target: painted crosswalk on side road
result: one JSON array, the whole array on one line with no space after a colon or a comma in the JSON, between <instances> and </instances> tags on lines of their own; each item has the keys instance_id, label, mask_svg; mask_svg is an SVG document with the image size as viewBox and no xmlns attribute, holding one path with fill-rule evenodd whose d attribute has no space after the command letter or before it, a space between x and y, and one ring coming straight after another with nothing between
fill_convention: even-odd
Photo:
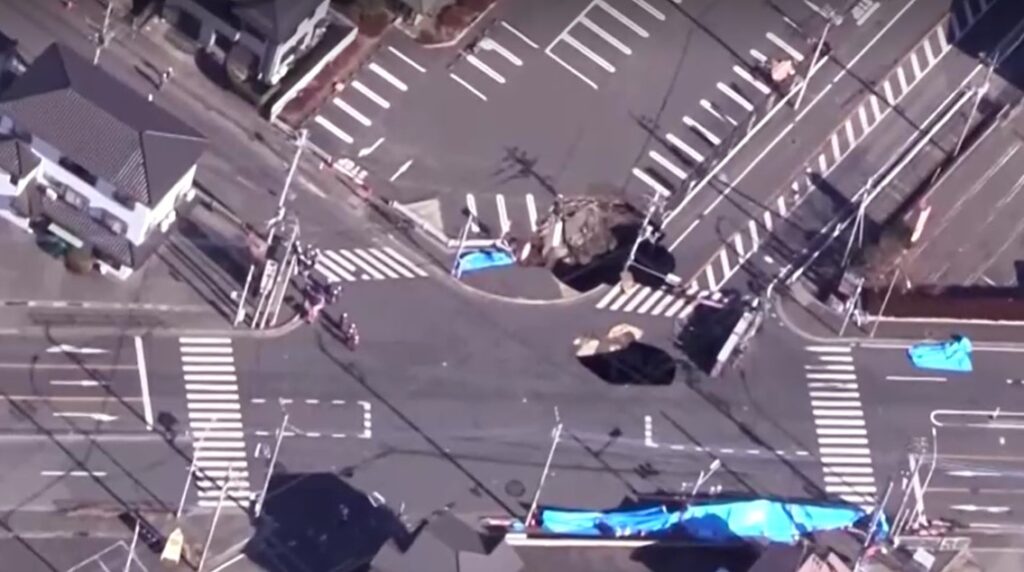
<instances>
[{"instance_id":1,"label":"painted crosswalk on side road","mask_svg":"<svg viewBox=\"0 0 1024 572\"><path fill-rule=\"evenodd\" d=\"M251 495L246 447L231 338L224 337L179 337L179 343L190 430L193 436L193 479L200 507L214 507L218 504L221 490L225 490L226 506L248 507Z\"/></svg>"},{"instance_id":2,"label":"painted crosswalk on side road","mask_svg":"<svg viewBox=\"0 0 1024 572\"><path fill-rule=\"evenodd\" d=\"M428 277L428 273L418 264L389 246L379 248L359 248L328 250L324 249L320 250L315 269L330 282L350 282L376 280L407 279Z\"/></svg>"}]
</instances>

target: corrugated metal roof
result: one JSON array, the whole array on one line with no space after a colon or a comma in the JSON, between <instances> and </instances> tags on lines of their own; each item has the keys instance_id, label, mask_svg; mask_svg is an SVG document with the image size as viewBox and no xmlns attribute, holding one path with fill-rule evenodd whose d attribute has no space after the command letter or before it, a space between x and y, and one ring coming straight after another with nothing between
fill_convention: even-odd
<instances>
[{"instance_id":1,"label":"corrugated metal roof","mask_svg":"<svg viewBox=\"0 0 1024 572\"><path fill-rule=\"evenodd\" d=\"M197 161L205 148L204 137L178 118L146 99L101 68L94 66L69 47L52 43L0 97L0 111L10 116L19 129L54 145L60 152L92 173L110 182L133 199L148 205L156 204Z\"/></svg>"}]
</instances>

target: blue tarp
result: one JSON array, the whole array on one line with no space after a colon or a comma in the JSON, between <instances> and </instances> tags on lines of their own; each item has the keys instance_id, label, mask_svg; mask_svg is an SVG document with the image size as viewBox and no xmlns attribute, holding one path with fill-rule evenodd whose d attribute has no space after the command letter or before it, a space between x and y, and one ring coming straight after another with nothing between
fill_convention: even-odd
<instances>
[{"instance_id":1,"label":"blue tarp","mask_svg":"<svg viewBox=\"0 0 1024 572\"><path fill-rule=\"evenodd\" d=\"M458 269L463 273L500 267L514 265L516 261L514 256L506 250L494 248L466 252L461 255L458 262Z\"/></svg>"},{"instance_id":2,"label":"blue tarp","mask_svg":"<svg viewBox=\"0 0 1024 572\"><path fill-rule=\"evenodd\" d=\"M913 365L919 368L961 372L969 372L973 370L971 355L973 346L967 337L955 336L950 340L945 342L916 344L908 349L908 355Z\"/></svg>"},{"instance_id":3,"label":"blue tarp","mask_svg":"<svg viewBox=\"0 0 1024 572\"><path fill-rule=\"evenodd\" d=\"M683 510L670 510L664 506L636 509L605 511L586 511L551 509L541 509L540 524L544 531L553 534L590 537L657 537L688 536L710 541L745 539L763 539L776 542L791 543L801 536L816 531L841 529L860 524L867 525L868 516L861 508L845 505L824 506L817 504L789 503L764 499L706 503L691 505ZM884 534L885 526L884 521L879 527Z\"/></svg>"}]
</instances>

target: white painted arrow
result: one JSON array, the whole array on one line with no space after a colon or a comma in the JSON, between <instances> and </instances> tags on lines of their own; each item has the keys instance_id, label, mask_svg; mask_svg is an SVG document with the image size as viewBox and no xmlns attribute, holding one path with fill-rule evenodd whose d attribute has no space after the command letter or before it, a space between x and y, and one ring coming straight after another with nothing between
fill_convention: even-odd
<instances>
[{"instance_id":1,"label":"white painted arrow","mask_svg":"<svg viewBox=\"0 0 1024 572\"><path fill-rule=\"evenodd\" d=\"M87 418L101 422L109 422L118 419L118 417L113 415L102 413L78 412L55 412L54 416L65 418Z\"/></svg>"},{"instance_id":2,"label":"white painted arrow","mask_svg":"<svg viewBox=\"0 0 1024 572\"><path fill-rule=\"evenodd\" d=\"M1010 512L1010 507L1006 506L982 506L970 504L963 505L950 505L951 510L956 510L968 512L982 512L994 514L1001 514Z\"/></svg>"},{"instance_id":3,"label":"white painted arrow","mask_svg":"<svg viewBox=\"0 0 1024 572\"><path fill-rule=\"evenodd\" d=\"M46 351L46 353L69 353L92 354L100 354L107 353L107 350L100 348L81 347L69 344L62 344L50 347Z\"/></svg>"},{"instance_id":4,"label":"white painted arrow","mask_svg":"<svg viewBox=\"0 0 1024 572\"><path fill-rule=\"evenodd\" d=\"M51 385L64 386L72 386L89 387L106 386L108 383L94 380L51 380Z\"/></svg>"}]
</instances>

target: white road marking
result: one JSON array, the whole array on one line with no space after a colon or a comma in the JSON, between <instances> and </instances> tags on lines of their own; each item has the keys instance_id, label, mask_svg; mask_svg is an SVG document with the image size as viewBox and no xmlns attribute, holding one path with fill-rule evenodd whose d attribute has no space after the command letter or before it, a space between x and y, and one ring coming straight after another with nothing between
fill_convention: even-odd
<instances>
[{"instance_id":1,"label":"white road marking","mask_svg":"<svg viewBox=\"0 0 1024 572\"><path fill-rule=\"evenodd\" d=\"M732 124L733 126L738 125L738 122L731 117L718 111L714 105L706 99L701 99L700 104L704 109L720 120Z\"/></svg>"},{"instance_id":2,"label":"white road marking","mask_svg":"<svg viewBox=\"0 0 1024 572\"><path fill-rule=\"evenodd\" d=\"M869 119L867 111L863 105L858 107L858 113L860 122L862 127L865 132L869 131L871 127L871 123Z\"/></svg>"},{"instance_id":3,"label":"white road marking","mask_svg":"<svg viewBox=\"0 0 1024 572\"><path fill-rule=\"evenodd\" d=\"M342 280L351 282L357 281L357 277L349 271L348 264L343 264L337 259L337 255L329 251L322 251L317 261L316 269L327 276L332 281Z\"/></svg>"},{"instance_id":4,"label":"white road marking","mask_svg":"<svg viewBox=\"0 0 1024 572\"><path fill-rule=\"evenodd\" d=\"M891 83L888 80L883 83L883 91L884 91L887 103L891 106L897 102Z\"/></svg>"},{"instance_id":5,"label":"white road marking","mask_svg":"<svg viewBox=\"0 0 1024 572\"><path fill-rule=\"evenodd\" d=\"M767 39L785 52L797 62L803 62L804 56L798 51L772 32L768 32L766 35Z\"/></svg>"},{"instance_id":6,"label":"white road marking","mask_svg":"<svg viewBox=\"0 0 1024 572\"><path fill-rule=\"evenodd\" d=\"M528 221L531 232L535 232L537 229L537 210L534 197L532 193L528 193L526 196L526 205L528 213Z\"/></svg>"},{"instance_id":7,"label":"white road marking","mask_svg":"<svg viewBox=\"0 0 1024 572\"><path fill-rule=\"evenodd\" d=\"M364 256L376 260L379 264L391 269L399 274L404 278L415 278L416 274L411 271L403 265L397 262L390 257L385 255L384 251L373 248L363 250Z\"/></svg>"},{"instance_id":8,"label":"white road marking","mask_svg":"<svg viewBox=\"0 0 1024 572\"><path fill-rule=\"evenodd\" d=\"M764 84L751 75L746 69L739 65L734 65L733 69L735 73L755 87L759 91L766 95L772 91Z\"/></svg>"},{"instance_id":9,"label":"white road marking","mask_svg":"<svg viewBox=\"0 0 1024 572\"><path fill-rule=\"evenodd\" d=\"M393 182L410 168L414 160L409 158L405 163L402 164L390 178L389 181Z\"/></svg>"},{"instance_id":10,"label":"white road marking","mask_svg":"<svg viewBox=\"0 0 1024 572\"><path fill-rule=\"evenodd\" d=\"M481 49L497 52L510 62L519 67L523 66L523 61L506 48L490 37L486 37L478 44Z\"/></svg>"},{"instance_id":11,"label":"white road marking","mask_svg":"<svg viewBox=\"0 0 1024 572\"><path fill-rule=\"evenodd\" d=\"M645 38L649 38L649 33L616 9L603 0L599 0L594 4L600 7L610 15L624 25L632 30L641 37Z\"/></svg>"},{"instance_id":12,"label":"white road marking","mask_svg":"<svg viewBox=\"0 0 1024 572\"><path fill-rule=\"evenodd\" d=\"M427 71L424 67L417 63L409 57L392 46L388 46L388 50L397 56L419 72L424 73Z\"/></svg>"},{"instance_id":13,"label":"white road marking","mask_svg":"<svg viewBox=\"0 0 1024 572\"><path fill-rule=\"evenodd\" d=\"M610 73L615 73L615 67L570 35L566 35L563 39L563 41L571 46L588 58Z\"/></svg>"},{"instance_id":14,"label":"white road marking","mask_svg":"<svg viewBox=\"0 0 1024 572\"><path fill-rule=\"evenodd\" d=\"M363 125L369 127L372 123L370 119L340 98L336 98L332 99L334 104Z\"/></svg>"},{"instance_id":15,"label":"white road marking","mask_svg":"<svg viewBox=\"0 0 1024 572\"><path fill-rule=\"evenodd\" d=\"M867 430L862 427L830 427L820 426L816 428L816 432L819 436L830 435L842 435L851 436L849 435L863 436L867 436Z\"/></svg>"},{"instance_id":16,"label":"white road marking","mask_svg":"<svg viewBox=\"0 0 1024 572\"><path fill-rule=\"evenodd\" d=\"M584 17L579 22L617 49L622 53L626 55L632 55L632 50L608 32L586 17Z\"/></svg>"},{"instance_id":17,"label":"white road marking","mask_svg":"<svg viewBox=\"0 0 1024 572\"><path fill-rule=\"evenodd\" d=\"M149 384L147 367L142 339L138 336L134 336L134 340L137 364L140 382L140 389L143 407L144 419L148 430L152 430L154 422L154 418Z\"/></svg>"},{"instance_id":18,"label":"white road marking","mask_svg":"<svg viewBox=\"0 0 1024 572\"><path fill-rule=\"evenodd\" d=\"M705 269L705 276L708 286L709 290L717 290L717 285L715 281L715 277L713 267L709 264Z\"/></svg>"},{"instance_id":19,"label":"white road marking","mask_svg":"<svg viewBox=\"0 0 1024 572\"><path fill-rule=\"evenodd\" d=\"M380 272L374 267L363 262L360 257L353 252L342 250L336 252L340 257L347 258L352 263L370 275L374 280L382 280L386 279L386 276Z\"/></svg>"},{"instance_id":20,"label":"white road marking","mask_svg":"<svg viewBox=\"0 0 1024 572\"><path fill-rule=\"evenodd\" d=\"M748 220L748 231L751 237L751 240L754 247L753 250L756 250L760 242L758 226L754 220Z\"/></svg>"},{"instance_id":21,"label":"white road marking","mask_svg":"<svg viewBox=\"0 0 1024 572\"><path fill-rule=\"evenodd\" d=\"M474 195L470 193L467 193L466 198L466 206L468 211L471 216L471 222L470 220L471 229L478 234L480 232L480 228L477 222L479 218L476 200Z\"/></svg>"},{"instance_id":22,"label":"white road marking","mask_svg":"<svg viewBox=\"0 0 1024 572\"><path fill-rule=\"evenodd\" d=\"M486 96L468 83L460 77L453 73L449 73L449 76L457 82L462 85L468 90L484 101L488 101L487 100Z\"/></svg>"},{"instance_id":23,"label":"white road marking","mask_svg":"<svg viewBox=\"0 0 1024 572\"><path fill-rule=\"evenodd\" d=\"M645 170L636 167L632 169L632 174L648 185L660 195L669 196L673 193L648 174Z\"/></svg>"},{"instance_id":24,"label":"white road marking","mask_svg":"<svg viewBox=\"0 0 1024 572\"><path fill-rule=\"evenodd\" d=\"M499 24L514 34L518 37L528 45L535 49L539 49L539 45L531 40L520 31L508 23L503 20Z\"/></svg>"},{"instance_id":25,"label":"white road marking","mask_svg":"<svg viewBox=\"0 0 1024 572\"><path fill-rule=\"evenodd\" d=\"M370 62L369 69L390 83L395 87L403 92L408 91L408 86L402 81L375 62Z\"/></svg>"},{"instance_id":26,"label":"white road marking","mask_svg":"<svg viewBox=\"0 0 1024 572\"><path fill-rule=\"evenodd\" d=\"M495 198L499 216L500 235L503 236L507 234L511 227L511 223L509 219L504 194L498 193Z\"/></svg>"},{"instance_id":27,"label":"white road marking","mask_svg":"<svg viewBox=\"0 0 1024 572\"><path fill-rule=\"evenodd\" d=\"M777 205L777 211L780 217L786 217L787 213L787 204L786 200L784 196L779 196L776 201Z\"/></svg>"},{"instance_id":28,"label":"white road marking","mask_svg":"<svg viewBox=\"0 0 1024 572\"><path fill-rule=\"evenodd\" d=\"M856 380L856 374L825 373L807 373L806 376L809 379L824 379L847 380Z\"/></svg>"},{"instance_id":29,"label":"white road marking","mask_svg":"<svg viewBox=\"0 0 1024 572\"><path fill-rule=\"evenodd\" d=\"M705 157L673 134L669 132L666 136L666 140L673 145L685 153L698 163L702 163Z\"/></svg>"},{"instance_id":30,"label":"white road marking","mask_svg":"<svg viewBox=\"0 0 1024 572\"><path fill-rule=\"evenodd\" d=\"M391 247L383 247L382 250L388 254L394 260L402 264L416 275L422 277L427 277L428 273L421 268L406 257Z\"/></svg>"},{"instance_id":31,"label":"white road marking","mask_svg":"<svg viewBox=\"0 0 1024 572\"><path fill-rule=\"evenodd\" d=\"M466 58L468 62L495 81L503 85L506 81L504 77L488 65L473 54L469 54Z\"/></svg>"},{"instance_id":32,"label":"white road marking","mask_svg":"<svg viewBox=\"0 0 1024 572\"><path fill-rule=\"evenodd\" d=\"M40 472L40 476L49 477L64 477L68 476L79 477L103 477L107 476L107 472L103 471L70 470L65 471L59 470L44 470Z\"/></svg>"},{"instance_id":33,"label":"white road marking","mask_svg":"<svg viewBox=\"0 0 1024 572\"><path fill-rule=\"evenodd\" d=\"M818 162L819 174L823 175L828 172L828 165L826 156L822 153L818 158Z\"/></svg>"},{"instance_id":34,"label":"white road marking","mask_svg":"<svg viewBox=\"0 0 1024 572\"><path fill-rule=\"evenodd\" d=\"M944 377L915 376L909 376L887 375L885 379L892 381L913 381L936 382L945 382L949 380Z\"/></svg>"},{"instance_id":35,"label":"white road marking","mask_svg":"<svg viewBox=\"0 0 1024 572\"><path fill-rule=\"evenodd\" d=\"M747 111L753 111L754 108L752 104L729 86L721 82L717 82L717 89L729 97Z\"/></svg>"},{"instance_id":36,"label":"white road marking","mask_svg":"<svg viewBox=\"0 0 1024 572\"><path fill-rule=\"evenodd\" d=\"M373 256L366 250L359 248L350 250L352 256L362 260L365 264L367 269L372 268L387 276L387 278L394 279L400 278L400 275L395 272L387 265L381 262L378 258ZM307 400L307 404L311 401Z\"/></svg>"},{"instance_id":37,"label":"white road marking","mask_svg":"<svg viewBox=\"0 0 1024 572\"><path fill-rule=\"evenodd\" d=\"M876 95L872 95L869 100L870 102L873 114L876 120L882 117L882 112L879 99Z\"/></svg>"},{"instance_id":38,"label":"white road marking","mask_svg":"<svg viewBox=\"0 0 1024 572\"><path fill-rule=\"evenodd\" d=\"M906 75L902 67L898 67L897 70L897 76L902 92L908 91L909 87L907 80Z\"/></svg>"},{"instance_id":39,"label":"white road marking","mask_svg":"<svg viewBox=\"0 0 1024 572\"><path fill-rule=\"evenodd\" d=\"M763 64L768 62L768 58L762 53L755 49L751 48L749 52L754 59L760 63Z\"/></svg>"},{"instance_id":40,"label":"white road marking","mask_svg":"<svg viewBox=\"0 0 1024 572\"><path fill-rule=\"evenodd\" d=\"M740 258L744 257L745 252L744 245L742 239L742 235L738 233L734 235L734 243L735 249Z\"/></svg>"},{"instance_id":41,"label":"white road marking","mask_svg":"<svg viewBox=\"0 0 1024 572\"><path fill-rule=\"evenodd\" d=\"M355 79L350 85L369 99L381 107L386 109L390 109L390 103L385 99L361 82Z\"/></svg>"},{"instance_id":42,"label":"white road marking","mask_svg":"<svg viewBox=\"0 0 1024 572\"><path fill-rule=\"evenodd\" d=\"M557 56L547 51L548 56L550 57L580 79L589 85L594 89L598 89L598 85L580 72L566 63L566 62Z\"/></svg>"},{"instance_id":43,"label":"white road marking","mask_svg":"<svg viewBox=\"0 0 1024 572\"><path fill-rule=\"evenodd\" d=\"M681 119L685 125L696 131L708 140L711 144L716 146L721 143L721 139L701 124L693 119L689 116L685 116Z\"/></svg>"},{"instance_id":44,"label":"white road marking","mask_svg":"<svg viewBox=\"0 0 1024 572\"><path fill-rule=\"evenodd\" d=\"M622 292L621 284L617 284L609 290L601 299L596 306L597 309L603 309L614 299Z\"/></svg>"},{"instance_id":45,"label":"white road marking","mask_svg":"<svg viewBox=\"0 0 1024 572\"><path fill-rule=\"evenodd\" d=\"M662 167L674 175L681 180L685 180L688 176L687 173L656 151L651 149L649 152L649 157L656 162Z\"/></svg>"},{"instance_id":46,"label":"white road marking","mask_svg":"<svg viewBox=\"0 0 1024 572\"><path fill-rule=\"evenodd\" d=\"M336 137L349 144L353 144L354 140L350 135L345 132L321 115L317 115L314 121L324 127Z\"/></svg>"},{"instance_id":47,"label":"white road marking","mask_svg":"<svg viewBox=\"0 0 1024 572\"><path fill-rule=\"evenodd\" d=\"M844 128L848 141L850 148L856 147L857 143L857 139L853 125L851 120L847 120L844 124Z\"/></svg>"},{"instance_id":48,"label":"white road marking","mask_svg":"<svg viewBox=\"0 0 1024 572\"><path fill-rule=\"evenodd\" d=\"M806 351L814 353L836 353L847 354L852 352L852 346L844 345L809 345L804 348Z\"/></svg>"},{"instance_id":49,"label":"white road marking","mask_svg":"<svg viewBox=\"0 0 1024 572\"><path fill-rule=\"evenodd\" d=\"M912 68L916 77L920 77L923 73L918 57L916 52L911 52L911 60Z\"/></svg>"},{"instance_id":50,"label":"white road marking","mask_svg":"<svg viewBox=\"0 0 1024 572\"><path fill-rule=\"evenodd\" d=\"M831 139L832 151L837 161L841 159L842 155L841 148L839 140L839 133L837 132L832 135Z\"/></svg>"},{"instance_id":51,"label":"white road marking","mask_svg":"<svg viewBox=\"0 0 1024 572\"><path fill-rule=\"evenodd\" d=\"M656 9L652 6L643 0L633 0L634 4L635 3L657 19L664 22L666 18L665 14Z\"/></svg>"},{"instance_id":52,"label":"white road marking","mask_svg":"<svg viewBox=\"0 0 1024 572\"><path fill-rule=\"evenodd\" d=\"M720 265L722 269L723 276L728 276L730 273L730 265L727 251L723 249L719 251L719 259Z\"/></svg>"}]
</instances>

